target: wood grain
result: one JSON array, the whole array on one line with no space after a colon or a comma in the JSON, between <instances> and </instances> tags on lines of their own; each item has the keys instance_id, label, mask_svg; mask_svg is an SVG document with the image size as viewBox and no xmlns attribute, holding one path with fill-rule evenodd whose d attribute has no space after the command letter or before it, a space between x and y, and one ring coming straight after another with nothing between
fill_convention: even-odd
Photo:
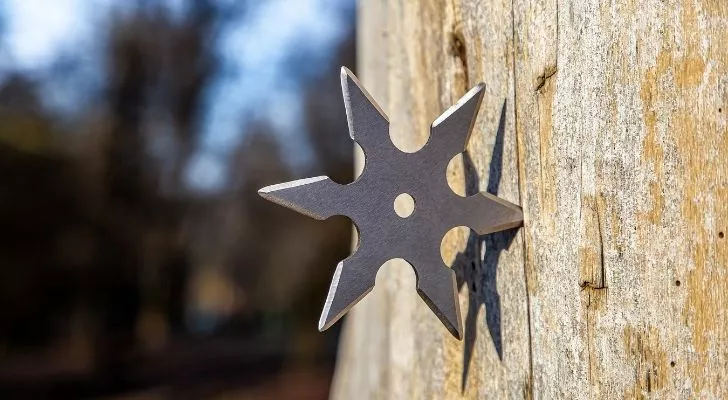
<instances>
[{"instance_id":1,"label":"wood grain","mask_svg":"<svg viewBox=\"0 0 728 400\"><path fill-rule=\"evenodd\" d=\"M443 256L458 271L465 340L455 341L415 294L413 270L403 261L390 261L380 271L375 289L347 318L332 397L346 398L728 398L728 334L728 104L728 3L721 0L559 0L427 1L379 0L359 3L359 76L390 118L393 142L404 149L415 150L426 141L430 122L480 80L486 84L486 92L466 156L454 160L447 172L449 182L461 194L486 190L523 206L526 222L521 230L477 238L462 229L451 232L443 242Z\"/></svg>"}]
</instances>

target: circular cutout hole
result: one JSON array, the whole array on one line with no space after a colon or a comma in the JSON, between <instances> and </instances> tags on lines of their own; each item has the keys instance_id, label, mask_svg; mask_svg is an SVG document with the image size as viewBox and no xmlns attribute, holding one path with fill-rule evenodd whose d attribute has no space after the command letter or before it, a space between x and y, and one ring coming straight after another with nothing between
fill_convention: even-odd
<instances>
[{"instance_id":1,"label":"circular cutout hole","mask_svg":"<svg viewBox=\"0 0 728 400\"><path fill-rule=\"evenodd\" d=\"M468 238L471 232L469 228L463 226L459 226L450 229L443 237L440 244L440 254L444 264L450 267L454 266L459 255L465 255L466 253L468 242ZM472 272L476 270L477 266L476 262L471 261ZM463 266L467 267L467 261L465 261ZM462 271L467 273L467 270Z\"/></svg>"},{"instance_id":2,"label":"circular cutout hole","mask_svg":"<svg viewBox=\"0 0 728 400\"><path fill-rule=\"evenodd\" d=\"M725 238L724 237L724 233L722 231L718 233L718 237L721 239Z\"/></svg>"},{"instance_id":3,"label":"circular cutout hole","mask_svg":"<svg viewBox=\"0 0 728 400\"><path fill-rule=\"evenodd\" d=\"M675 283L676 286L680 286L681 284L680 280L676 280Z\"/></svg>"},{"instance_id":4,"label":"circular cutout hole","mask_svg":"<svg viewBox=\"0 0 728 400\"><path fill-rule=\"evenodd\" d=\"M671 361L670 364L671 367L674 367L675 366L675 362L673 361Z\"/></svg>"},{"instance_id":5,"label":"circular cutout hole","mask_svg":"<svg viewBox=\"0 0 728 400\"><path fill-rule=\"evenodd\" d=\"M407 218L413 214L415 207L415 202L412 196L406 193L402 193L395 198L394 205L394 209L398 216L402 218Z\"/></svg>"},{"instance_id":6,"label":"circular cutout hole","mask_svg":"<svg viewBox=\"0 0 728 400\"><path fill-rule=\"evenodd\" d=\"M448 185L454 193L462 197L466 196L468 189L468 183L465 178L466 174L466 160L462 153L455 156L450 160L446 169L446 177Z\"/></svg>"},{"instance_id":7,"label":"circular cutout hole","mask_svg":"<svg viewBox=\"0 0 728 400\"><path fill-rule=\"evenodd\" d=\"M364 171L366 160L365 153L361 147L358 143L354 142L354 158L355 162L354 173L354 180L358 179Z\"/></svg>"}]
</instances>

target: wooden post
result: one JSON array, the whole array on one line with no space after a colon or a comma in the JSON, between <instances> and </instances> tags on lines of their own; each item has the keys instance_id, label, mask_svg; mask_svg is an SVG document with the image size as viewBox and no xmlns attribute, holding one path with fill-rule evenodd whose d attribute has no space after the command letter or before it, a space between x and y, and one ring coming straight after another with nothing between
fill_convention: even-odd
<instances>
[{"instance_id":1,"label":"wooden post","mask_svg":"<svg viewBox=\"0 0 728 400\"><path fill-rule=\"evenodd\" d=\"M476 83L485 82L486 90L467 156L454 162L447 179L461 191L487 190L524 207L526 223L519 231L477 238L459 230L443 242L443 254L458 270L465 339L457 342L417 296L412 269L402 261L390 261L379 273L375 290L353 309L346 322L333 392L335 398L634 398L724 398L728 396L728 219L728 4L721 0L465 0L443 1L366 0L359 5L359 77L390 117L392 138L397 145L413 150L425 142L431 121Z\"/></svg>"}]
</instances>

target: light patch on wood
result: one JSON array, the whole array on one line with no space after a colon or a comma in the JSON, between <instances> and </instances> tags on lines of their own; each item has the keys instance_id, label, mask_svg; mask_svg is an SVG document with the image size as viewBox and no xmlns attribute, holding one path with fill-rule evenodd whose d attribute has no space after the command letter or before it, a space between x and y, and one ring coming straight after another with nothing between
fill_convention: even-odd
<instances>
[{"instance_id":1,"label":"light patch on wood","mask_svg":"<svg viewBox=\"0 0 728 400\"><path fill-rule=\"evenodd\" d=\"M552 115L553 113L553 103L556 90L555 68L553 72L546 78L546 71L537 79L538 115L540 183L539 187L541 196L540 202L543 212L550 214L554 214L557 208L556 187L547 183L554 182L556 178L556 156L552 141L553 129ZM551 232L555 232L554 219L544 221L552 228Z\"/></svg>"},{"instance_id":2,"label":"light patch on wood","mask_svg":"<svg viewBox=\"0 0 728 400\"><path fill-rule=\"evenodd\" d=\"M657 60L656 65L648 70L643 79L640 94L642 101L644 122L647 133L643 142L641 154L652 169L653 179L649 185L649 197L651 208L643 215L651 225L659 223L664 207L664 197L662 193L662 184L664 180L664 149L657 131L657 113L654 102L659 95L659 87L661 80L672 66L672 60L669 53L661 52Z\"/></svg>"},{"instance_id":3,"label":"light patch on wood","mask_svg":"<svg viewBox=\"0 0 728 400\"><path fill-rule=\"evenodd\" d=\"M636 329L629 325L624 328L623 344L627 352L630 367L633 369L634 387L629 388L624 394L624 398L641 398L652 397L658 394L664 394L663 388L667 385L670 366L665 352L662 348L659 332L655 327L649 327Z\"/></svg>"}]
</instances>

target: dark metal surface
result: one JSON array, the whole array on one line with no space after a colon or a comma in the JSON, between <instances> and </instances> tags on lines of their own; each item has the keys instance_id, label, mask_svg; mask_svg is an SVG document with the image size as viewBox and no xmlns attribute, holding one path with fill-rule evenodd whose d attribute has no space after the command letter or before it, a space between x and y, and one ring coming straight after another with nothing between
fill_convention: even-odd
<instances>
[{"instance_id":1,"label":"dark metal surface","mask_svg":"<svg viewBox=\"0 0 728 400\"><path fill-rule=\"evenodd\" d=\"M320 331L330 327L373 288L377 272L383 263L394 258L405 259L415 269L418 294L456 338L462 339L462 326L454 273L442 260L439 247L444 236L452 227L467 226L481 235L521 226L523 217L520 207L484 192L468 197L459 196L452 191L446 180L446 169L452 158L465 150L482 97L483 83L476 86L432 123L430 138L423 148L413 153L406 153L394 146L389 135L389 123L386 116L350 71L342 67L341 79L350 135L363 149L365 156L365 167L360 177L351 184L341 185L324 176L299 180L266 187L258 191L262 197L316 219L324 219L334 215L345 215L353 221L359 231L359 242L353 254L337 265L319 323ZM405 218L398 216L393 207L395 198L402 193L408 193L415 201L414 213Z\"/></svg>"}]
</instances>

